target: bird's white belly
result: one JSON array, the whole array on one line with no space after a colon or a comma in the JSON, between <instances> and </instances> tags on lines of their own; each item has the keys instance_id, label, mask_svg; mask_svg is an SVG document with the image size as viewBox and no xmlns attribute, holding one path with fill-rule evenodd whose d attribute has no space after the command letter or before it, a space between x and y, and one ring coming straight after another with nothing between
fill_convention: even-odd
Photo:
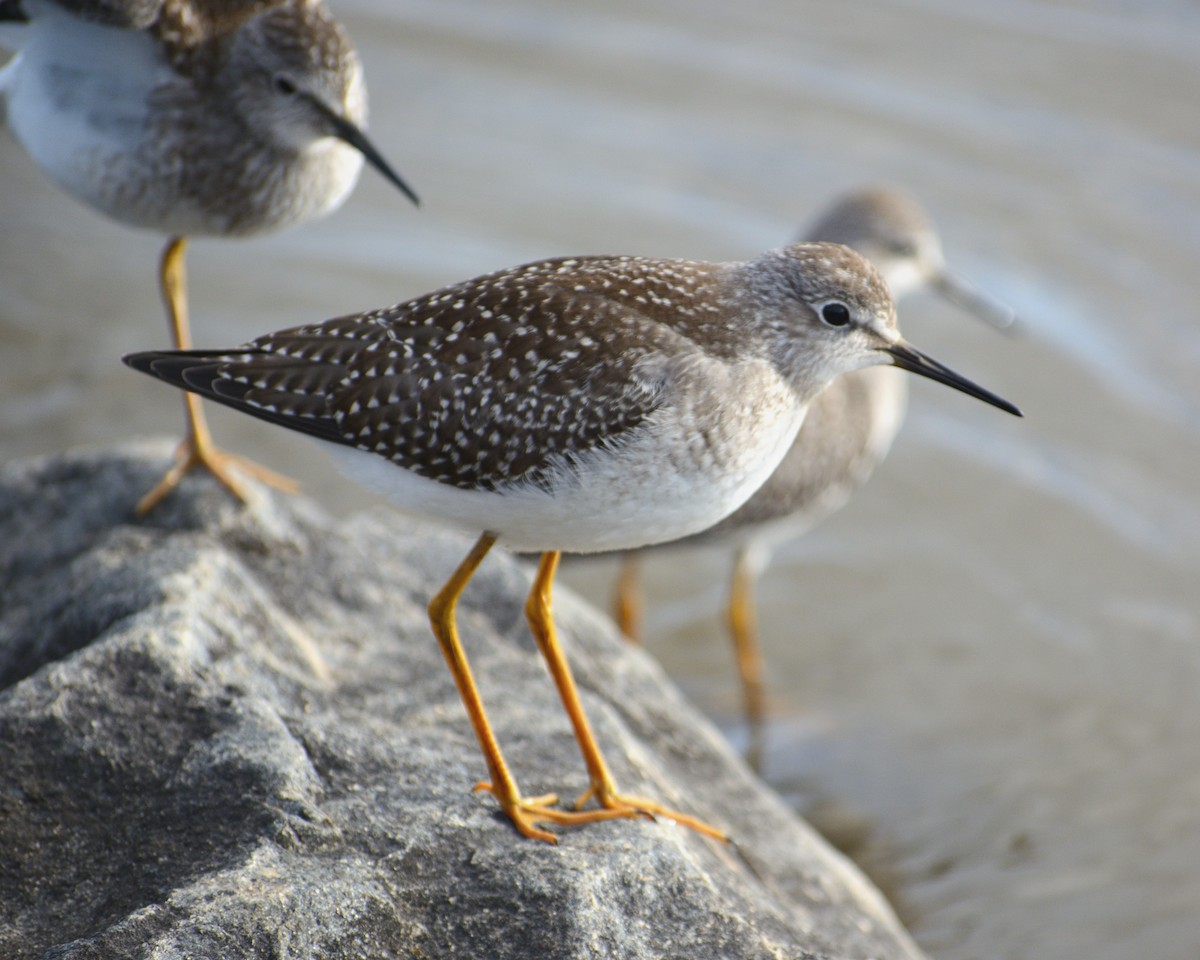
<instances>
[{"instance_id":1,"label":"bird's white belly","mask_svg":"<svg viewBox=\"0 0 1200 960\"><path fill-rule=\"evenodd\" d=\"M679 430L646 429L617 452L598 451L583 457L577 469L566 469L550 491L529 484L498 491L465 490L429 480L399 467L377 455L336 444L328 444L345 475L390 498L402 509L473 533L494 532L506 547L523 552L554 550L577 553L624 550L677 539L712 526L739 507L771 474L789 447L803 419L804 409L798 406L781 416L766 418L733 460L707 463L669 455Z\"/></svg>"}]
</instances>

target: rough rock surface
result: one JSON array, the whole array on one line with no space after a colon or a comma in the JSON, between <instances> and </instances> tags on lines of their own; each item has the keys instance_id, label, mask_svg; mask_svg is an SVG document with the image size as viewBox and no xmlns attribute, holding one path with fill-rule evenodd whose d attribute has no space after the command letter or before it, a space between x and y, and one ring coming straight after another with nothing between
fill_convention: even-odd
<instances>
[{"instance_id":1,"label":"rough rock surface","mask_svg":"<svg viewBox=\"0 0 1200 960\"><path fill-rule=\"evenodd\" d=\"M243 508L205 477L193 477L147 520L135 519L131 506L165 467L167 447L155 444L16 463L0 471L0 958L385 958L398 957L561 958L918 957L918 953L871 887L753 778L642 652L623 647L606 621L563 590L556 599L558 620L598 735L622 788L652 795L728 828L737 844L717 845L669 822L619 821L563 830L558 848L518 837L488 795L469 792L485 771L468 723L425 617L425 600L468 549L464 539L386 512L335 522L306 501L261 492ZM575 796L586 783L574 740L522 621L528 570L497 550L467 590L459 622L502 744L525 792Z\"/></svg>"}]
</instances>

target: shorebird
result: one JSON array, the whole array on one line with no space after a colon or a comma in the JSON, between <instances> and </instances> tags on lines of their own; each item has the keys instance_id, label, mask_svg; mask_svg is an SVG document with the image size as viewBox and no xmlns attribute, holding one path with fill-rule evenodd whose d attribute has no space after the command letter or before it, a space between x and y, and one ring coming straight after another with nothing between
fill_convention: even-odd
<instances>
[{"instance_id":1,"label":"shorebird","mask_svg":"<svg viewBox=\"0 0 1200 960\"><path fill-rule=\"evenodd\" d=\"M663 816L715 838L722 832L687 814L620 791L596 743L554 629L550 593L561 553L631 549L700 532L737 508L769 476L791 445L809 403L834 377L871 364L891 364L924 375L1018 415L1016 407L916 350L900 338L887 285L865 259L846 247L818 242L772 250L746 262L718 263L626 257L577 257L541 261L476 278L391 307L268 334L233 349L143 352L125 357L126 364L159 379L325 442L349 477L392 497L402 508L480 535L473 548L430 603L430 619L484 754L491 792L522 834L554 843L555 835L538 824L579 824L616 817ZM455 616L458 598L491 547L498 541L515 550L542 554L526 604L526 616L570 720L587 768L589 788L573 810L558 809L554 796L524 798L500 751L459 639Z\"/></svg>"},{"instance_id":2,"label":"shorebird","mask_svg":"<svg viewBox=\"0 0 1200 960\"><path fill-rule=\"evenodd\" d=\"M183 257L188 236L240 237L292 227L332 212L348 197L365 159L415 203L417 198L365 136L366 91L359 59L345 32L319 0L0 0L0 22L20 51L0 71L0 116L38 166L69 193L117 221L169 236L159 267L159 280L175 347L190 347ZM216 449L196 397L185 397L187 432L170 473L137 504L139 513L153 508L192 467L205 466L238 497L243 489L230 470L231 460L274 485L295 489L291 481Z\"/></svg>"},{"instance_id":3,"label":"shorebird","mask_svg":"<svg viewBox=\"0 0 1200 960\"><path fill-rule=\"evenodd\" d=\"M798 536L845 504L886 455L903 420L907 397L907 379L894 370L873 366L838 378L814 400L793 445L776 471L741 508L711 529L666 547L717 543L734 547L734 555L725 618L734 649L751 736L750 763L757 768L760 763L766 698L753 588L777 546ZM837 200L806 233L809 239L845 243L866 257L882 273L895 300L925 289L933 290L998 328L1009 328L1015 320L1012 310L986 296L946 266L938 234L926 212L914 198L896 188L872 187L849 193ZM641 551L624 555L614 598L614 616L626 636L640 643L642 600L639 582Z\"/></svg>"}]
</instances>

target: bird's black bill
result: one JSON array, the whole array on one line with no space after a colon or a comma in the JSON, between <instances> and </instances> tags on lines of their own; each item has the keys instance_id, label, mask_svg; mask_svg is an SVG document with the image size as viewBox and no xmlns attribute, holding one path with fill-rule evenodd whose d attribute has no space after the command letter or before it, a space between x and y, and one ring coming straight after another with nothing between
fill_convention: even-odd
<instances>
[{"instance_id":1,"label":"bird's black bill","mask_svg":"<svg viewBox=\"0 0 1200 960\"><path fill-rule=\"evenodd\" d=\"M404 193L414 205L419 206L421 202L414 192L384 159L362 131L347 119L330 113L337 137L359 150L367 161L382 175Z\"/></svg>"},{"instance_id":2,"label":"bird's black bill","mask_svg":"<svg viewBox=\"0 0 1200 960\"><path fill-rule=\"evenodd\" d=\"M1012 308L984 293L964 278L954 273L943 270L932 279L933 288L948 300L986 322L997 328L1011 332L1016 324L1016 313Z\"/></svg>"},{"instance_id":3,"label":"bird's black bill","mask_svg":"<svg viewBox=\"0 0 1200 960\"><path fill-rule=\"evenodd\" d=\"M995 394L976 384L917 350L906 344L900 343L885 348L892 358L893 364L907 371L921 375L951 387L999 408L1016 416L1024 416L1019 408Z\"/></svg>"}]
</instances>

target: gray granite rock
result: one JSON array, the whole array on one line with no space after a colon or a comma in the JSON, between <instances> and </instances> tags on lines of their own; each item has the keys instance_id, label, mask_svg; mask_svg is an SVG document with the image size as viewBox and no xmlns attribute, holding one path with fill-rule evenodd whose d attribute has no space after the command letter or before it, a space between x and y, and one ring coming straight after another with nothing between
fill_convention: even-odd
<instances>
[{"instance_id":1,"label":"gray granite rock","mask_svg":"<svg viewBox=\"0 0 1200 960\"><path fill-rule=\"evenodd\" d=\"M646 655L621 644L607 621L563 590L556 599L558 620L599 737L622 788L650 794L728 828L737 842L717 845L669 822L615 821L562 832L558 848L521 838L472 783L485 773L472 733L425 617L425 601L470 545L457 536L382 511L337 523L308 502L255 490L255 502L240 507L204 476L192 477L147 520L135 519L131 506L165 467L167 447L155 443L12 464L0 474L0 958L385 958L398 957L561 958L918 957L917 951L872 888L745 770L712 728L689 707ZM524 790L573 796L587 785L574 740L522 620L529 571L497 550L470 585L459 620L499 736Z\"/></svg>"}]
</instances>

